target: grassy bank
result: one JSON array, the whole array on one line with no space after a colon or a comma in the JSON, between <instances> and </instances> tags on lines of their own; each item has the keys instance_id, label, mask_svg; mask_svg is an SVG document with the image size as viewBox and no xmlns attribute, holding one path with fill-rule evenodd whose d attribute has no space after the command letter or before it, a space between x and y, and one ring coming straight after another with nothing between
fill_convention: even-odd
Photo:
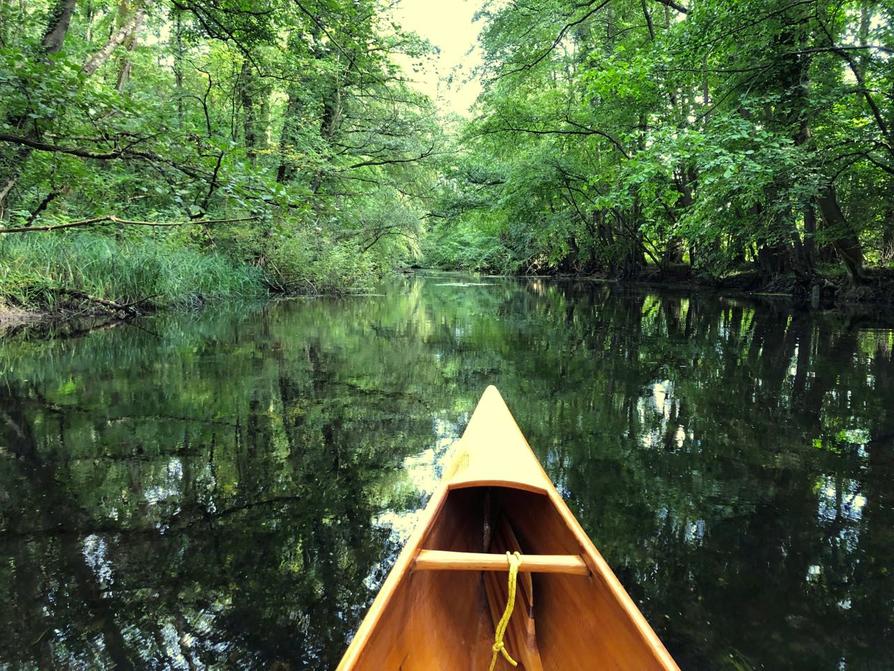
<instances>
[{"instance_id":1,"label":"grassy bank","mask_svg":"<svg viewBox=\"0 0 894 671\"><path fill-rule=\"evenodd\" d=\"M56 316L94 311L108 313L127 312L128 316L164 307L193 306L220 299L262 297L269 294L327 294L347 292L369 287L385 272L400 263L401 253L372 255L359 253L354 240L297 233L273 236L265 243L221 236L212 247L185 242L183 235L118 237L97 233L72 231L64 234L0 235L0 312L9 315L25 312Z\"/></svg>"},{"instance_id":2,"label":"grassy bank","mask_svg":"<svg viewBox=\"0 0 894 671\"><path fill-rule=\"evenodd\" d=\"M7 305L53 313L89 308L91 304L98 309L138 305L143 309L172 305L187 305L225 297L262 295L265 291L264 274L259 268L237 262L223 255L159 239L124 240L88 233L76 233L69 235L25 235L0 237L0 294Z\"/></svg>"}]
</instances>

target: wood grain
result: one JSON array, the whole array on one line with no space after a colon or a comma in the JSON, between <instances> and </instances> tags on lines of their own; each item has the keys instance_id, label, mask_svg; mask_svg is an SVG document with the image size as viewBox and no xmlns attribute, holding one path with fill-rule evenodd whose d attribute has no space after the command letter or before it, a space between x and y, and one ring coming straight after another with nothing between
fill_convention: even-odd
<instances>
[{"instance_id":1,"label":"wood grain","mask_svg":"<svg viewBox=\"0 0 894 671\"><path fill-rule=\"evenodd\" d=\"M413 570L476 571L507 572L508 566L505 554L458 552L422 549L417 556ZM585 576L590 574L588 566L579 555L523 555L519 571L523 573L560 573Z\"/></svg>"}]
</instances>

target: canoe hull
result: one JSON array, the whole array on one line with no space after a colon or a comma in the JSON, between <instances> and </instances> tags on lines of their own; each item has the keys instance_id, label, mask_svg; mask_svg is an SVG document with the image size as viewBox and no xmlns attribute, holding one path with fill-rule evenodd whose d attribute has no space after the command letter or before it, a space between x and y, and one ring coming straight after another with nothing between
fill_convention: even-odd
<instances>
[{"instance_id":1,"label":"canoe hull","mask_svg":"<svg viewBox=\"0 0 894 671\"><path fill-rule=\"evenodd\" d=\"M587 575L568 573L526 573L519 581L519 593L505 640L506 650L520 662L517 668L531 671L587 669L674 670L678 667L568 508L540 466L495 388L488 388L457 450L459 466L452 467L427 506L422 524L404 548L338 667L339 671L431 671L441 669L487 670L490 663L495 625L506 602L506 573L445 570L415 570L415 559L423 549L473 553L499 553L518 549L523 555L567 555L581 558L589 570ZM512 478L506 478L504 464L513 463ZM513 668L500 659L496 669Z\"/></svg>"}]
</instances>

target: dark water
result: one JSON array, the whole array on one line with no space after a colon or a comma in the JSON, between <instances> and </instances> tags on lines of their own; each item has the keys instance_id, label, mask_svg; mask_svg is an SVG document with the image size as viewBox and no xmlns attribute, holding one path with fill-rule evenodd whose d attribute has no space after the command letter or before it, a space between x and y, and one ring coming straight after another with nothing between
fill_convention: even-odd
<instances>
[{"instance_id":1,"label":"dark water","mask_svg":"<svg viewBox=\"0 0 894 671\"><path fill-rule=\"evenodd\" d=\"M296 301L161 317L71 340L0 343L0 668L332 669L431 488L439 461L487 383L497 383L560 490L684 669L892 669L894 660L894 332L849 323L845 317L791 313L781 306L625 291L590 285L492 280L478 287L450 277L407 281L378 296Z\"/></svg>"}]
</instances>

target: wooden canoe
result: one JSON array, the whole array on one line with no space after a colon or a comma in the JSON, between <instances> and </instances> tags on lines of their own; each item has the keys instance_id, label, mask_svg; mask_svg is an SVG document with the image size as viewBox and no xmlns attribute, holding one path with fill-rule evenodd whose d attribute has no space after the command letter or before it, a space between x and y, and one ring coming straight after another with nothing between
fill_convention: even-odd
<instances>
[{"instance_id":1,"label":"wooden canoe","mask_svg":"<svg viewBox=\"0 0 894 671\"><path fill-rule=\"evenodd\" d=\"M504 639L505 649L524 671L571 671L588 669L679 670L676 664L569 509L534 455L495 386L484 392L439 486L424 512L423 519L398 558L341 661L338 671L487 671L491 663L495 628L508 601L506 551L521 551L516 600ZM513 668L501 656L494 667L502 671Z\"/></svg>"}]
</instances>

